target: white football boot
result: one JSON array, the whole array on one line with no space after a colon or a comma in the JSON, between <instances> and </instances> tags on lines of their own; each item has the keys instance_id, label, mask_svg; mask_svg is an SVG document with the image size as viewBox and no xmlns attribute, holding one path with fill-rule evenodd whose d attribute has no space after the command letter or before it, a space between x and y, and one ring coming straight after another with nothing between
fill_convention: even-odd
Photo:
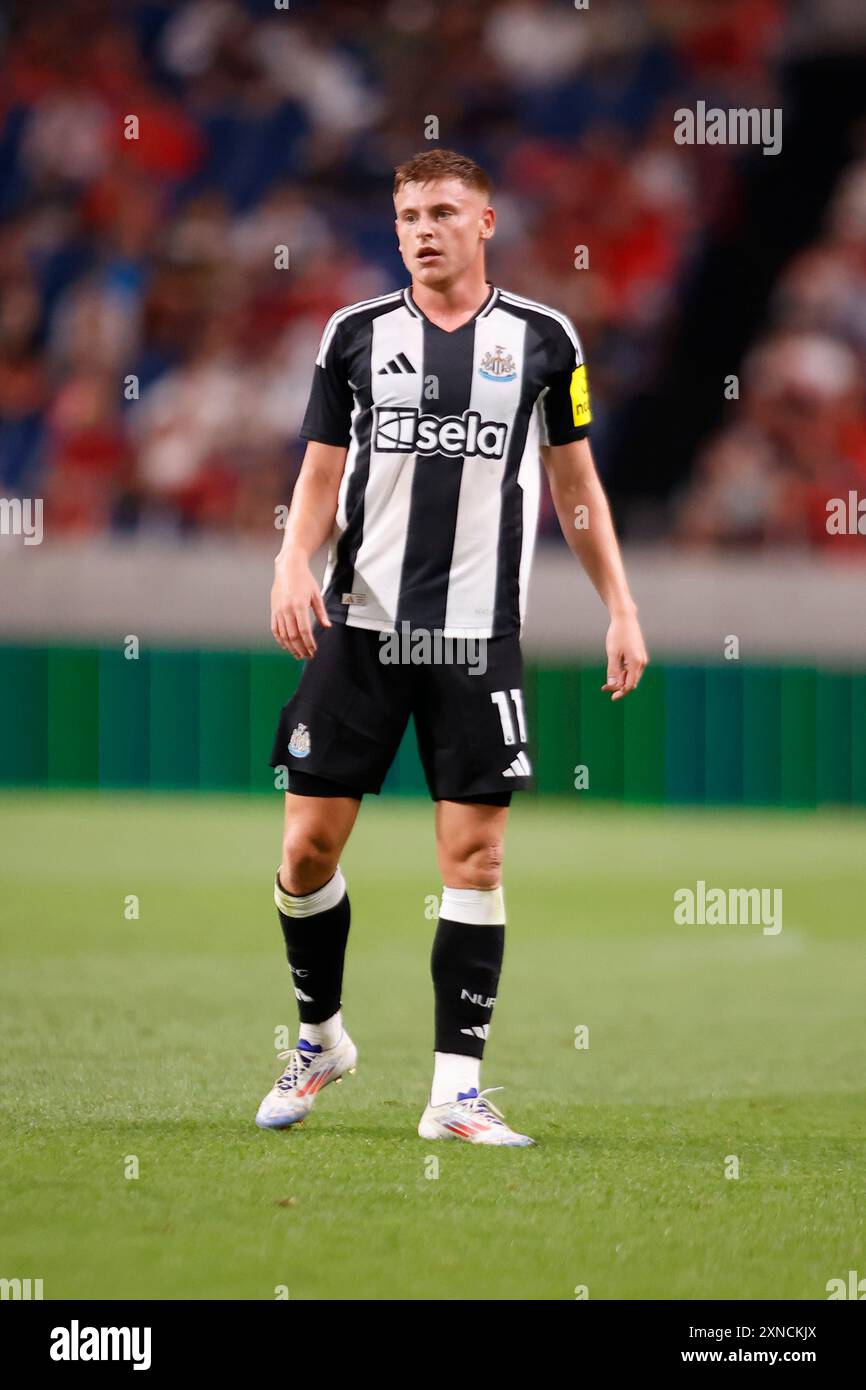
<instances>
[{"instance_id":1,"label":"white football boot","mask_svg":"<svg viewBox=\"0 0 866 1390\"><path fill-rule=\"evenodd\" d=\"M500 1090L504 1087L491 1087L480 1092L473 1088L465 1093L458 1093L456 1100L435 1107L428 1103L418 1126L418 1134L424 1139L460 1139L470 1143L509 1146L527 1146L536 1143L530 1137L513 1131L506 1123L502 1114L486 1097L493 1091Z\"/></svg>"},{"instance_id":2,"label":"white football boot","mask_svg":"<svg viewBox=\"0 0 866 1390\"><path fill-rule=\"evenodd\" d=\"M357 1048L345 1031L336 1045L328 1050L301 1039L295 1049L279 1053L278 1058L288 1060L284 1072L263 1100L256 1116L256 1124L262 1128L281 1129L303 1121L312 1108L317 1094L326 1085L340 1080L345 1073L355 1073L357 1058Z\"/></svg>"}]
</instances>

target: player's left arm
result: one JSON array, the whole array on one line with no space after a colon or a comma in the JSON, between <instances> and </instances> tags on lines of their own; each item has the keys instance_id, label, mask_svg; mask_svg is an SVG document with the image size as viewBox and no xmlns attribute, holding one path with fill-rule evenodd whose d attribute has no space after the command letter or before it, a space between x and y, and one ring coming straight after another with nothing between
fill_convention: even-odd
<instances>
[{"instance_id":1,"label":"player's left arm","mask_svg":"<svg viewBox=\"0 0 866 1390\"><path fill-rule=\"evenodd\" d=\"M584 437L564 444L543 446L541 452L559 522L567 543L580 562L608 609L610 620L606 638L607 680L602 690L612 692L612 700L619 700L635 689L648 662L648 655L639 623L637 606L630 591L606 495L597 473L588 439Z\"/></svg>"}]
</instances>

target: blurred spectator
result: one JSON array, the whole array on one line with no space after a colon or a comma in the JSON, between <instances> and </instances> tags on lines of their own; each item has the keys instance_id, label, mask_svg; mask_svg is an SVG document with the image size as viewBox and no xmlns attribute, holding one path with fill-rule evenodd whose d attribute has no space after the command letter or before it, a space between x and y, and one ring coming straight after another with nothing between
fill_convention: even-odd
<instances>
[{"instance_id":1,"label":"blurred spectator","mask_svg":"<svg viewBox=\"0 0 866 1390\"><path fill-rule=\"evenodd\" d=\"M711 441L698 461L695 476L680 503L675 527L680 538L689 543L733 544L775 543L826 546L863 551L862 536L840 536L827 531L827 501L847 497L849 490L866 494L866 161L849 166L828 209L825 237L793 259L782 276L770 306L773 327L745 361L742 374L744 395L734 422Z\"/></svg>"},{"instance_id":2,"label":"blurred spectator","mask_svg":"<svg viewBox=\"0 0 866 1390\"><path fill-rule=\"evenodd\" d=\"M840 342L818 334L794 333L771 338L757 348L743 366L744 395L739 419L712 442L698 461L697 475L682 504L677 532L688 543L819 545L840 542L840 538L827 532L827 501L834 497L847 498L849 489L866 486L866 432L861 369L855 354ZM859 537L848 537L855 546Z\"/></svg>"}]
</instances>

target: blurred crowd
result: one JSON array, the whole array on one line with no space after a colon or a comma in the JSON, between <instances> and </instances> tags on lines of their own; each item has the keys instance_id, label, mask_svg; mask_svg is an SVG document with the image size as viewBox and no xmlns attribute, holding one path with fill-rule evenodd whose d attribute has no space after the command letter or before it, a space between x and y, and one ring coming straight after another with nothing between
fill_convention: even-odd
<instances>
[{"instance_id":1,"label":"blurred crowd","mask_svg":"<svg viewBox=\"0 0 866 1390\"><path fill-rule=\"evenodd\" d=\"M493 281L567 311L579 327L590 366L599 457L611 419L646 381L665 350L680 287L708 235L736 199L741 151L674 144L672 112L683 104L778 106L777 76L782 56L866 28L866 6L854 0L827 0L819 15L803 0L612 0L583 9L559 0L397 0L371 8L340 0L281 6L278 0L21 1L6 12L0 97L0 493L44 497L47 527L69 533L134 532L268 534L277 507L288 499L300 460L299 428L321 328L333 309L404 283L389 208L393 166L427 145L434 117L440 143L475 156L494 175L499 222L489 267ZM708 445L671 513L673 533L703 542L817 538L817 478L866 479L866 422L862 390L866 329L866 164L851 167L828 215L824 238L789 266L776 292L771 327L745 363L734 423ZM589 272L574 267L580 245L589 249ZM274 264L278 247L288 248L288 267Z\"/></svg>"},{"instance_id":2,"label":"blurred crowd","mask_svg":"<svg viewBox=\"0 0 866 1390\"><path fill-rule=\"evenodd\" d=\"M771 298L768 327L746 357L737 383L741 403L727 426L709 442L697 460L694 476L678 504L675 531L685 544L823 546L863 551L864 537L856 530L841 533L828 527L828 503L837 498L847 503L850 492L866 497L866 157L848 168L829 207L823 237L788 263Z\"/></svg>"}]
</instances>

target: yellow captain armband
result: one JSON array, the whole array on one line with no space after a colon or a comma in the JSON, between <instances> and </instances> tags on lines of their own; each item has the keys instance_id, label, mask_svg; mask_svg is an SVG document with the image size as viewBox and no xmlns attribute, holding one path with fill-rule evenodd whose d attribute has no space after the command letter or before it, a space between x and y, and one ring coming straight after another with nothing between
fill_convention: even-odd
<instances>
[{"instance_id":1,"label":"yellow captain armband","mask_svg":"<svg viewBox=\"0 0 866 1390\"><path fill-rule=\"evenodd\" d=\"M586 367L582 365L576 368L572 374L570 386L570 395L572 407L573 422L575 427L582 427L587 425L592 421Z\"/></svg>"}]
</instances>

